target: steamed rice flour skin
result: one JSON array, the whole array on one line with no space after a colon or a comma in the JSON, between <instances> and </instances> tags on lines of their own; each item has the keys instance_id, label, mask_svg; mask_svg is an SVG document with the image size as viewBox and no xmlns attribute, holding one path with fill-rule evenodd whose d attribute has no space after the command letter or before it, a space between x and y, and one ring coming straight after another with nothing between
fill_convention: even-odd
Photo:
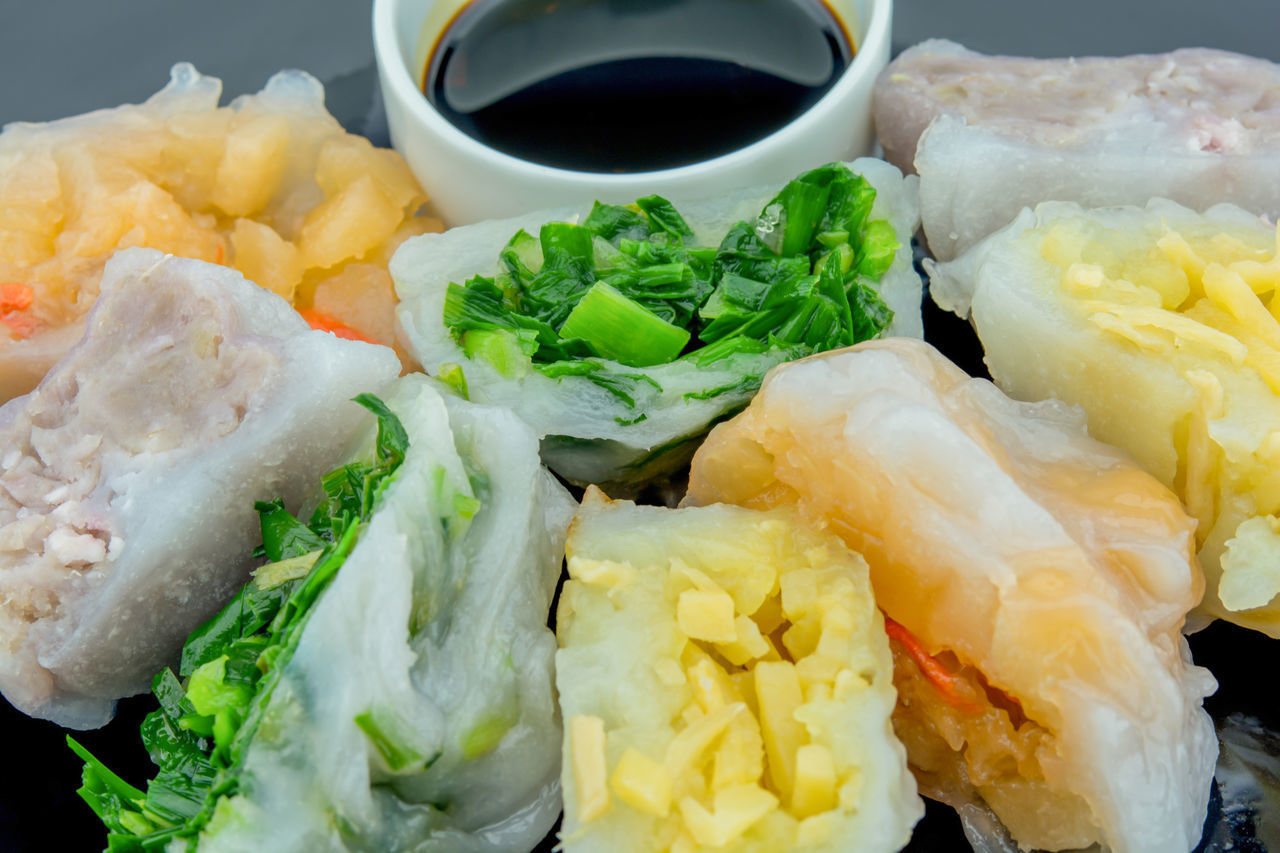
<instances>
[{"instance_id":1,"label":"steamed rice flour skin","mask_svg":"<svg viewBox=\"0 0 1280 853\"><path fill-rule=\"evenodd\" d=\"M100 727L112 717L116 700L146 691L156 670L176 655L186 634L219 609L249 575L257 524L252 502L279 497L296 508L310 492L314 480L341 458L360 420L351 396L394 380L400 364L388 348L344 340L312 330L286 303L229 268L143 249L117 252L103 271L100 297L87 317L85 337L56 364L34 391L0 405L0 692L22 712L72 728Z\"/></svg>"},{"instance_id":2,"label":"steamed rice flour skin","mask_svg":"<svg viewBox=\"0 0 1280 853\"><path fill-rule=\"evenodd\" d=\"M1130 452L1145 468L1178 493L1197 522L1197 545L1208 583L1202 611L1280 637L1280 413L1280 301L1280 250L1275 229L1240 209L1222 204L1202 215L1160 199L1147 207L1083 210L1073 205L1047 204L1030 211L955 262L936 268L933 294L942 306L973 318L993 377L1009 393L1024 400L1053 397L1084 407L1092 434Z\"/></svg>"},{"instance_id":3,"label":"steamed rice flour skin","mask_svg":"<svg viewBox=\"0 0 1280 853\"><path fill-rule=\"evenodd\" d=\"M1072 201L1089 207L1146 203L1160 196L1201 210L1223 201L1275 218L1280 208L1280 64L1216 49L1184 48L1165 54L1057 59L983 55L946 40L929 40L903 51L876 81L874 105L876 130L889 161L919 174L922 224L933 257L947 261L1013 220L1021 209L1048 200Z\"/></svg>"},{"instance_id":4,"label":"steamed rice flour skin","mask_svg":"<svg viewBox=\"0 0 1280 853\"><path fill-rule=\"evenodd\" d=\"M305 313L315 327L338 329L393 346L393 294L385 262L404 237L440 227L438 221L413 215L426 198L399 155L346 132L325 108L323 86L304 71L284 71L273 76L262 90L220 107L221 82L182 62L174 66L170 84L140 105L125 105L43 124L11 123L0 134L0 402L31 389L50 366L81 336L84 316L97 297L103 266L115 250L143 246L180 256L231 266Z\"/></svg>"},{"instance_id":5,"label":"steamed rice flour skin","mask_svg":"<svg viewBox=\"0 0 1280 853\"><path fill-rule=\"evenodd\" d=\"M1079 413L1055 401L1033 404L1013 402L986 380L972 379L925 343L896 338L810 358L775 369L745 413L713 430L693 461L688 501L699 504L721 501L760 508L797 504L803 518L826 526L865 556L893 646L899 702L893 719L923 793L961 808L970 834L993 812L1023 849L1072 850L1098 843L1117 853L1191 851L1200 840L1218 745L1201 699L1215 687L1209 672L1192 665L1181 627L1204 587L1193 553L1193 525L1172 494L1120 452L1088 437Z\"/></svg>"},{"instance_id":6,"label":"steamed rice flour skin","mask_svg":"<svg viewBox=\"0 0 1280 853\"><path fill-rule=\"evenodd\" d=\"M923 808L889 720L895 701L888 641L871 593L865 562L831 535L806 528L791 508L763 512L723 506L674 510L611 501L589 488L567 544L569 574L558 607L557 684L565 722L562 845L570 853L638 851L865 851L897 851L906 843Z\"/></svg>"},{"instance_id":7,"label":"steamed rice flour skin","mask_svg":"<svg viewBox=\"0 0 1280 853\"><path fill-rule=\"evenodd\" d=\"M481 223L407 241L390 265L401 303L397 313L406 347L426 369L476 400L510 407L541 436L545 464L571 481L625 493L683 469L709 425L746 405L767 369L785 360L883 335L922 336L920 281L912 266L910 241L917 224L915 183L881 160L865 159L849 164L832 163L804 173L783 187L759 187L699 201L673 203L654 195L625 206L596 203L591 209L544 211L509 220Z\"/></svg>"},{"instance_id":8,"label":"steamed rice flour skin","mask_svg":"<svg viewBox=\"0 0 1280 853\"><path fill-rule=\"evenodd\" d=\"M276 502L259 504L266 563L224 610L187 638L178 671L162 670L153 688L162 706L143 722L142 738L159 772L143 792L124 783L86 751L83 796L110 829L110 848L231 853L346 851L437 853L525 853L548 833L561 809L558 785L560 734L552 674L555 639L546 624L575 502L537 461L537 441L512 414L444 396L429 379L416 375L402 378L382 395L358 398L378 419L353 459L324 477L320 504L304 524Z\"/></svg>"}]
</instances>

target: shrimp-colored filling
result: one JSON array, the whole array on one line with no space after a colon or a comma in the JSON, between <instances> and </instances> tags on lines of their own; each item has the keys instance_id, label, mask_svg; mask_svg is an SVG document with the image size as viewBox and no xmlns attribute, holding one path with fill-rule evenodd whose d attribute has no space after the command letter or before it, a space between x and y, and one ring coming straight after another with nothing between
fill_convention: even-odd
<instances>
[{"instance_id":1,"label":"shrimp-colored filling","mask_svg":"<svg viewBox=\"0 0 1280 853\"><path fill-rule=\"evenodd\" d=\"M1034 831L1039 838L1057 839L1054 849L1087 846L1095 837L1087 804L1073 795L1052 791L1041 767L1040 754L1053 748L1053 733L1027 717L1017 700L989 683L978 669L961 663L950 650L930 655L911 633L886 617L894 663L894 683L899 695L893 717L894 731L905 746L922 794L956 805L981 800L991 807L1018 838ZM1058 801L1062 813L1049 815L1037 807L1048 798Z\"/></svg>"}]
</instances>

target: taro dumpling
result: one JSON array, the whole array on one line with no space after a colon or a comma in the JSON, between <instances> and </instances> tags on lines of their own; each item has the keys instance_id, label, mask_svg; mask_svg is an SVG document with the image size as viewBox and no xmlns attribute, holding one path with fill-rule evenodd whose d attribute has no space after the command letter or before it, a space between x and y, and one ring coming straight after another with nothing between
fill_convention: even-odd
<instances>
[{"instance_id":1,"label":"taro dumpling","mask_svg":"<svg viewBox=\"0 0 1280 853\"><path fill-rule=\"evenodd\" d=\"M1164 197L1201 209L1226 201L1275 218L1280 212L1280 64L1224 51L1198 48L1156 55L1046 59L982 55L949 41L930 40L905 50L881 75L876 85L874 107L877 132L890 162L920 175L921 221L933 256L946 261L1012 220L1021 208L1049 200L1073 201L1089 206L1144 204L1153 197Z\"/></svg>"},{"instance_id":2,"label":"taro dumpling","mask_svg":"<svg viewBox=\"0 0 1280 853\"><path fill-rule=\"evenodd\" d=\"M232 269L143 249L120 252L108 263L84 339L55 366L35 390L0 407L0 689L23 712L75 728L95 728L110 719L117 699L147 690L154 672L176 655L187 633L218 609L247 577L258 524L252 503L281 496L293 507L307 496L316 478L341 458L361 409L348 400L358 393L377 389L395 377L400 366L392 350L312 331L284 300L248 282Z\"/></svg>"},{"instance_id":3,"label":"taro dumpling","mask_svg":"<svg viewBox=\"0 0 1280 853\"><path fill-rule=\"evenodd\" d=\"M1122 453L1087 437L1079 412L1055 401L1036 404L1014 402L985 380L970 378L925 343L897 338L815 357L777 368L745 413L715 429L692 462L690 502L726 501L754 508L797 503L804 518L829 527L868 559L874 591L892 640L899 703L893 719L923 793L966 809L995 812L1022 849L1072 850L1098 842L1116 853L1191 851L1201 838L1218 744L1201 700L1216 686L1208 672L1192 665L1181 627L1204 587L1193 553L1193 523L1170 492Z\"/></svg>"}]
</instances>

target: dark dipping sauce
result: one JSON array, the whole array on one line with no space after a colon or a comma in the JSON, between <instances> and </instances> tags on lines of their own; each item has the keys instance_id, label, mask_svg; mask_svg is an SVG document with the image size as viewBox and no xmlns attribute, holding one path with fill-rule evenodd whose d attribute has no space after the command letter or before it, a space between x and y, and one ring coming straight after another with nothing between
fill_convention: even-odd
<instances>
[{"instance_id":1,"label":"dark dipping sauce","mask_svg":"<svg viewBox=\"0 0 1280 853\"><path fill-rule=\"evenodd\" d=\"M492 148L528 161L576 171L621 173L649 171L690 164L734 151L774 132L812 106L835 83L852 58L854 47L842 23L822 0L473 0L460 11L439 38L426 67L423 91L434 106L456 127Z\"/></svg>"}]
</instances>

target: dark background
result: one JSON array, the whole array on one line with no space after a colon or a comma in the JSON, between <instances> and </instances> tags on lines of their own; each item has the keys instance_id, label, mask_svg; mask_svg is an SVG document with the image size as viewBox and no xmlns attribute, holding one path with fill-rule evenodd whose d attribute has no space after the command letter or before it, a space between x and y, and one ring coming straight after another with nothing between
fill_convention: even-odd
<instances>
[{"instance_id":1,"label":"dark background","mask_svg":"<svg viewBox=\"0 0 1280 853\"><path fill-rule=\"evenodd\" d=\"M164 85L173 62L189 60L202 72L223 78L226 96L258 90L272 73L287 66L308 70L326 84L329 108L347 128L386 144L386 128L378 101L369 30L371 0L225 0L199 3L188 0L41 0L34 2L0 1L0 122L45 120L144 99ZM894 51L929 37L947 37L980 51L1042 56L1156 52L1183 46L1218 46L1280 61L1280 0L1076 0L1070 3L1039 0L898 0L894 24ZM100 850L105 835L100 825L76 795L81 763L62 745L66 733L49 724L24 718L0 699L0 748L7 759L0 774L0 850ZM1273 640L1224 625L1216 625L1191 639L1196 660L1214 671L1223 686L1206 704L1219 721L1232 712L1252 714L1273 731L1280 728L1267 661L1276 649ZM151 770L137 735L139 719L153 707L148 696L123 702L115 723L77 738L132 782L141 785ZM1249 812L1211 805L1208 850L1259 851ZM967 328L948 315L926 312L926 335L973 373L982 371L975 342ZM951 812L932 806L910 849L918 852L967 849Z\"/></svg>"},{"instance_id":2,"label":"dark background","mask_svg":"<svg viewBox=\"0 0 1280 853\"><path fill-rule=\"evenodd\" d=\"M201 72L222 78L228 95L258 90L271 74L284 67L301 67L318 77L330 91L330 109L349 126L364 115L376 85L369 25L371 0L106 0L0 0L0 124L15 120L44 121L93 109L142 100L162 87L174 62L191 60ZM894 24L895 50L930 37L947 37L980 51L1040 56L1158 52L1185 46L1221 47L1280 61L1280 4L1275 0L1056 0L897 0Z\"/></svg>"}]
</instances>

